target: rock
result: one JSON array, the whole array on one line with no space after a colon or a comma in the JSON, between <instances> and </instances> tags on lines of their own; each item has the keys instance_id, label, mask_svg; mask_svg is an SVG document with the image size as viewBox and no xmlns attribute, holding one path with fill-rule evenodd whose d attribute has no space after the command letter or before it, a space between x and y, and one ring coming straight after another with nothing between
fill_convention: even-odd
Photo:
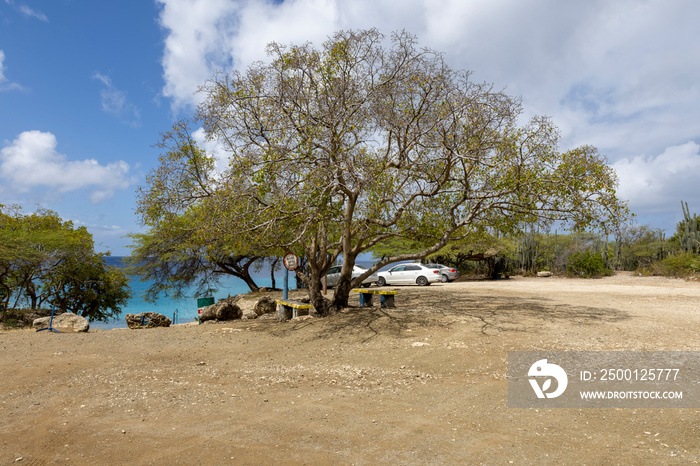
<instances>
[{"instance_id":1,"label":"rock","mask_svg":"<svg viewBox=\"0 0 700 466\"><path fill-rule=\"evenodd\" d=\"M251 319L256 319L259 317L257 313L254 311L247 311L243 316L244 319L248 319L253 320Z\"/></svg>"},{"instance_id":2,"label":"rock","mask_svg":"<svg viewBox=\"0 0 700 466\"><path fill-rule=\"evenodd\" d=\"M219 303L224 302L236 303L241 300L244 296L243 294L239 294L239 295L229 296L226 298L222 298L220 301L219 299Z\"/></svg>"},{"instance_id":3,"label":"rock","mask_svg":"<svg viewBox=\"0 0 700 466\"><path fill-rule=\"evenodd\" d=\"M68 333L83 333L89 331L89 323L87 319L83 317L70 312L57 315L54 315L52 327L61 332ZM34 320L32 324L33 328L39 329L48 327L51 317L42 317Z\"/></svg>"},{"instance_id":4,"label":"rock","mask_svg":"<svg viewBox=\"0 0 700 466\"><path fill-rule=\"evenodd\" d=\"M541 271L537 273L537 277L549 277L553 275L552 272L548 271Z\"/></svg>"},{"instance_id":5,"label":"rock","mask_svg":"<svg viewBox=\"0 0 700 466\"><path fill-rule=\"evenodd\" d=\"M212 320L217 320L222 321L240 319L243 313L240 307L229 299L223 300L218 303L203 308L202 312L199 316L201 322Z\"/></svg>"},{"instance_id":6,"label":"rock","mask_svg":"<svg viewBox=\"0 0 700 466\"><path fill-rule=\"evenodd\" d=\"M264 314L268 314L276 312L277 308L276 300L268 296L264 296L258 300L253 309L257 316L260 316Z\"/></svg>"},{"instance_id":7,"label":"rock","mask_svg":"<svg viewBox=\"0 0 700 466\"><path fill-rule=\"evenodd\" d=\"M160 327L169 327L171 324L171 319L161 314L153 312L145 312L138 314L126 314L125 318L128 328L132 329Z\"/></svg>"}]
</instances>

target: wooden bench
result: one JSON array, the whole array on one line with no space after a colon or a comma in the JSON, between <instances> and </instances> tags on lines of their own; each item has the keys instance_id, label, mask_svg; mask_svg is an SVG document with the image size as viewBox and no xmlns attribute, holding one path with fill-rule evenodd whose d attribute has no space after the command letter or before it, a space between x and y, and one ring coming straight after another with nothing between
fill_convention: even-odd
<instances>
[{"instance_id":1,"label":"wooden bench","mask_svg":"<svg viewBox=\"0 0 700 466\"><path fill-rule=\"evenodd\" d=\"M297 301L289 300L276 300L279 306L279 313L280 321L288 320L293 317L295 318L299 316L299 310L307 310L304 315L308 314L309 310L313 308L312 304Z\"/></svg>"},{"instance_id":2,"label":"wooden bench","mask_svg":"<svg viewBox=\"0 0 700 466\"><path fill-rule=\"evenodd\" d=\"M354 289L351 291L360 293L360 307L369 307L373 306L372 299L374 294L380 295L380 302L381 308L395 308L395 303L394 296L398 294L398 290L382 290L360 289Z\"/></svg>"}]
</instances>

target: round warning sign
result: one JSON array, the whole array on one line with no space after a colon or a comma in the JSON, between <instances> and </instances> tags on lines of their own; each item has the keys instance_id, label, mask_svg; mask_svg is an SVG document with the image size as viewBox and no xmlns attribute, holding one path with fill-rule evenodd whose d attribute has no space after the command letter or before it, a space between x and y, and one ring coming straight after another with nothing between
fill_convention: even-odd
<instances>
[{"instance_id":1,"label":"round warning sign","mask_svg":"<svg viewBox=\"0 0 700 466\"><path fill-rule=\"evenodd\" d=\"M286 269L290 271L293 271L297 269L299 260L298 261L298 256L292 253L288 253L284 256L283 261L283 263Z\"/></svg>"}]
</instances>

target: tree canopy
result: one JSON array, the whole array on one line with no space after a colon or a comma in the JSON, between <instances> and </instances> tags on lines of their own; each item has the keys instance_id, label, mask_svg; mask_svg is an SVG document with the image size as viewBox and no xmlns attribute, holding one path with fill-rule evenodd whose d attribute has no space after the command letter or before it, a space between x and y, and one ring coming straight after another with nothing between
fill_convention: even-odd
<instances>
[{"instance_id":1,"label":"tree canopy","mask_svg":"<svg viewBox=\"0 0 700 466\"><path fill-rule=\"evenodd\" d=\"M390 262L426 257L454 241L491 232L514 233L524 225L539 222L566 222L572 229L613 228L626 216L626 207L615 197L616 175L594 147L584 146L559 153L559 132L550 119L538 116L521 125L521 102L488 84L473 82L470 72L452 70L439 52L419 47L415 37L405 32L393 34L388 42L377 30L338 31L318 49L310 44L286 46L272 42L267 49L270 59L229 75L218 74L200 88L204 98L195 119L227 157L228 167L217 173L211 163L204 175L190 176L184 184L176 173L164 190L152 183L141 195L141 210L151 219L164 219L165 206L183 211L195 207L204 214L196 228L204 239L225 238L233 250L266 249L293 250L307 259L307 269L299 274L309 288L313 305L321 315L346 307L350 290L369 275ZM423 246L420 250L386 256L359 278L350 279L356 256L391 238L408 238ZM341 254L344 262L332 303L320 293L320 280Z\"/></svg>"},{"instance_id":2,"label":"tree canopy","mask_svg":"<svg viewBox=\"0 0 700 466\"><path fill-rule=\"evenodd\" d=\"M62 220L54 211L42 210L29 214L23 214L20 209L0 206L0 303L8 302L8 308L24 308L35 309L56 304L59 309L73 312L89 319L105 321L120 314L122 306L126 304L130 296L127 277L122 271L105 265L103 257L108 254L95 253L92 237L84 227L75 228L71 222Z\"/></svg>"},{"instance_id":3,"label":"tree canopy","mask_svg":"<svg viewBox=\"0 0 700 466\"><path fill-rule=\"evenodd\" d=\"M202 204L212 193L215 175L213 158L197 147L192 137L188 123L183 121L174 126L171 131L164 133L159 147L163 149L158 167L149 175L146 185L140 188L138 214L148 230L144 233L130 235L133 241L129 263L131 271L141 276L142 280L149 283L145 298L152 301L163 292L180 297L193 286L199 295L210 294L219 284L219 280L224 274L234 276L244 281L253 292L259 289L251 274L251 268L259 267L267 251L251 246L241 246L230 240L227 235L215 237L203 231L202 225L210 221L206 217L210 212L202 208Z\"/></svg>"}]
</instances>

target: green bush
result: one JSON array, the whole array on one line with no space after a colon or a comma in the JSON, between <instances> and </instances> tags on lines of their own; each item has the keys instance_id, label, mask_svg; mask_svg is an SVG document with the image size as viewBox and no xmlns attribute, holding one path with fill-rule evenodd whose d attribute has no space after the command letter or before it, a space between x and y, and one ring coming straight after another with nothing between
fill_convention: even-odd
<instances>
[{"instance_id":1,"label":"green bush","mask_svg":"<svg viewBox=\"0 0 700 466\"><path fill-rule=\"evenodd\" d=\"M683 253L679 254L671 255L664 259L653 264L651 268L652 275L658 275L676 277L686 277L700 273L700 255L691 253Z\"/></svg>"},{"instance_id":2,"label":"green bush","mask_svg":"<svg viewBox=\"0 0 700 466\"><path fill-rule=\"evenodd\" d=\"M593 277L608 276L612 274L612 270L605 265L605 262L600 254L593 253L590 251L586 251L582 252L575 252L568 258L567 273L572 276L580 276L588 278Z\"/></svg>"}]
</instances>

